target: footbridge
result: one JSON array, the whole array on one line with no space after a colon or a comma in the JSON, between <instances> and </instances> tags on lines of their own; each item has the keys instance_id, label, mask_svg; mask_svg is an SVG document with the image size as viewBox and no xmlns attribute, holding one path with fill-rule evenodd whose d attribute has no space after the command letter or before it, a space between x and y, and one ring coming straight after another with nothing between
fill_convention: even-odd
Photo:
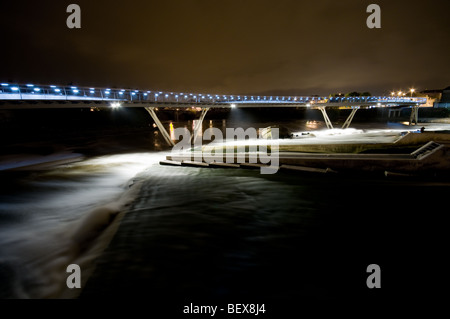
<instances>
[{"instance_id":1,"label":"footbridge","mask_svg":"<svg viewBox=\"0 0 450 319\"><path fill-rule=\"evenodd\" d=\"M110 88L87 87L52 85L1 83L0 90L0 109L25 109L56 108L127 107L141 107L147 110L157 125L167 142L173 146L173 142L158 117L156 111L160 108L200 108L202 112L198 123L202 122L207 112L212 108L256 108L267 107L274 108L301 107L320 110L328 127L332 130L333 126L326 112L327 108L347 108L352 110L341 128L349 127L358 109L371 108L386 108L411 107L410 124L418 124L418 108L427 102L427 98L411 97L381 96L347 97L330 97L313 95L309 96L271 96L249 95L231 95L157 91Z\"/></svg>"}]
</instances>

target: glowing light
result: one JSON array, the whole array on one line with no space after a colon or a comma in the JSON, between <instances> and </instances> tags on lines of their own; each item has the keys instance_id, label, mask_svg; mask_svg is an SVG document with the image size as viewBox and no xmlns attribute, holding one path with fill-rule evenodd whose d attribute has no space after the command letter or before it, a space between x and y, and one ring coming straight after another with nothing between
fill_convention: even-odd
<instances>
[{"instance_id":1,"label":"glowing light","mask_svg":"<svg viewBox=\"0 0 450 319\"><path fill-rule=\"evenodd\" d=\"M175 140L175 136L173 123L171 121L169 125L170 138L171 140Z\"/></svg>"},{"instance_id":2,"label":"glowing light","mask_svg":"<svg viewBox=\"0 0 450 319\"><path fill-rule=\"evenodd\" d=\"M118 102L112 102L110 106L114 109L121 107L121 104Z\"/></svg>"},{"instance_id":3,"label":"glowing light","mask_svg":"<svg viewBox=\"0 0 450 319\"><path fill-rule=\"evenodd\" d=\"M34 88L34 91L39 92L41 90L38 88Z\"/></svg>"},{"instance_id":4,"label":"glowing light","mask_svg":"<svg viewBox=\"0 0 450 319\"><path fill-rule=\"evenodd\" d=\"M60 92L62 90L58 89L53 90L56 92Z\"/></svg>"},{"instance_id":5,"label":"glowing light","mask_svg":"<svg viewBox=\"0 0 450 319\"><path fill-rule=\"evenodd\" d=\"M18 87L12 87L11 90L16 91L20 90L19 89Z\"/></svg>"},{"instance_id":6,"label":"glowing light","mask_svg":"<svg viewBox=\"0 0 450 319\"><path fill-rule=\"evenodd\" d=\"M32 84L28 84L25 86L30 87L34 87L34 85Z\"/></svg>"},{"instance_id":7,"label":"glowing light","mask_svg":"<svg viewBox=\"0 0 450 319\"><path fill-rule=\"evenodd\" d=\"M6 83L2 83L1 86L8 86L10 85Z\"/></svg>"},{"instance_id":8,"label":"glowing light","mask_svg":"<svg viewBox=\"0 0 450 319\"><path fill-rule=\"evenodd\" d=\"M79 93L79 90L75 89L73 89L73 93Z\"/></svg>"},{"instance_id":9,"label":"glowing light","mask_svg":"<svg viewBox=\"0 0 450 319\"><path fill-rule=\"evenodd\" d=\"M235 108L236 106L237 105L233 103L232 105L231 103L231 108Z\"/></svg>"}]
</instances>

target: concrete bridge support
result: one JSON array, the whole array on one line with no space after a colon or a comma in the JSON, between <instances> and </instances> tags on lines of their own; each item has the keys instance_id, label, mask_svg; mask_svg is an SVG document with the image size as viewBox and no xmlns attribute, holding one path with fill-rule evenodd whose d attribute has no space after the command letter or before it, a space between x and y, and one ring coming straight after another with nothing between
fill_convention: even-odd
<instances>
[{"instance_id":1,"label":"concrete bridge support","mask_svg":"<svg viewBox=\"0 0 450 319\"><path fill-rule=\"evenodd\" d=\"M412 106L410 117L409 124L410 125L417 125L418 123L418 114L419 106L417 105L416 105Z\"/></svg>"},{"instance_id":2,"label":"concrete bridge support","mask_svg":"<svg viewBox=\"0 0 450 319\"><path fill-rule=\"evenodd\" d=\"M154 111L155 107L145 107L145 108L151 116L166 141L170 146L174 146L175 144L171 139L169 134L162 124Z\"/></svg>"},{"instance_id":3,"label":"concrete bridge support","mask_svg":"<svg viewBox=\"0 0 450 319\"><path fill-rule=\"evenodd\" d=\"M360 107L354 107L344 123L342 127L342 129L345 129L349 127L353 119L355 114L359 108ZM319 107L318 109L322 112L326 125L328 129L332 129L334 128L327 114L326 109L325 107Z\"/></svg>"},{"instance_id":4,"label":"concrete bridge support","mask_svg":"<svg viewBox=\"0 0 450 319\"><path fill-rule=\"evenodd\" d=\"M145 108L151 116L166 141L170 146L174 146L175 144L170 137L170 135L165 128L159 119L156 113L155 112L155 107L145 107ZM199 133L200 128L202 127L202 123L206 115L210 108L203 108L199 119L195 125L193 134L191 136L191 143L193 143L198 135Z\"/></svg>"},{"instance_id":5,"label":"concrete bridge support","mask_svg":"<svg viewBox=\"0 0 450 319\"><path fill-rule=\"evenodd\" d=\"M319 107L318 109L321 111L325 121L326 125L328 129L332 129L334 128L326 112L326 108L324 107Z\"/></svg>"},{"instance_id":6,"label":"concrete bridge support","mask_svg":"<svg viewBox=\"0 0 450 319\"><path fill-rule=\"evenodd\" d=\"M202 127L202 123L205 117L207 112L208 112L210 108L203 108L200 117L195 126L194 129L193 135L191 137L191 143L194 143L199 133L200 128Z\"/></svg>"},{"instance_id":7,"label":"concrete bridge support","mask_svg":"<svg viewBox=\"0 0 450 319\"><path fill-rule=\"evenodd\" d=\"M355 114L359 108L360 107L355 107L357 108L353 108L350 114L347 118L342 127L342 129L345 129L349 127L352 121Z\"/></svg>"}]
</instances>

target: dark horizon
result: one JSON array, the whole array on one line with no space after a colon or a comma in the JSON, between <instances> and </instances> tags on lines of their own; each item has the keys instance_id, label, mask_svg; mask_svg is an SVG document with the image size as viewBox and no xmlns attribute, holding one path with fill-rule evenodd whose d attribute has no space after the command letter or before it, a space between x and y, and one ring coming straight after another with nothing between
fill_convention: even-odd
<instances>
[{"instance_id":1,"label":"dark horizon","mask_svg":"<svg viewBox=\"0 0 450 319\"><path fill-rule=\"evenodd\" d=\"M56 84L74 84L82 86L112 87L170 91L226 94L323 95L341 92L368 91L374 94L388 94L393 90L403 90L414 88L419 91L429 89L442 89L450 85L450 67L448 63L450 20L446 19L450 8L450 3L444 0L420 1L345 1L336 2L321 0L310 3L292 0L231 2L223 3L204 1L130 1L111 4L105 1L92 2L81 0L76 2L81 8L81 29L69 29L66 25L68 2L51 3L51 1L8 3L2 4L0 23L3 33L1 82ZM368 29L366 8L371 2L381 6L381 29Z\"/></svg>"}]
</instances>

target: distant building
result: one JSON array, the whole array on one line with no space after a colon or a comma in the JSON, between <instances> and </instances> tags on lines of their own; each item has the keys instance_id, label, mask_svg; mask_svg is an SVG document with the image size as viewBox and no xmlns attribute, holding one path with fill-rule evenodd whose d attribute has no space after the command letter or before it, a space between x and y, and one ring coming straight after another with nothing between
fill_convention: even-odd
<instances>
[{"instance_id":1,"label":"distant building","mask_svg":"<svg viewBox=\"0 0 450 319\"><path fill-rule=\"evenodd\" d=\"M435 103L434 107L446 107L446 108L450 107L450 86L442 90L442 94L439 102Z\"/></svg>"}]
</instances>

